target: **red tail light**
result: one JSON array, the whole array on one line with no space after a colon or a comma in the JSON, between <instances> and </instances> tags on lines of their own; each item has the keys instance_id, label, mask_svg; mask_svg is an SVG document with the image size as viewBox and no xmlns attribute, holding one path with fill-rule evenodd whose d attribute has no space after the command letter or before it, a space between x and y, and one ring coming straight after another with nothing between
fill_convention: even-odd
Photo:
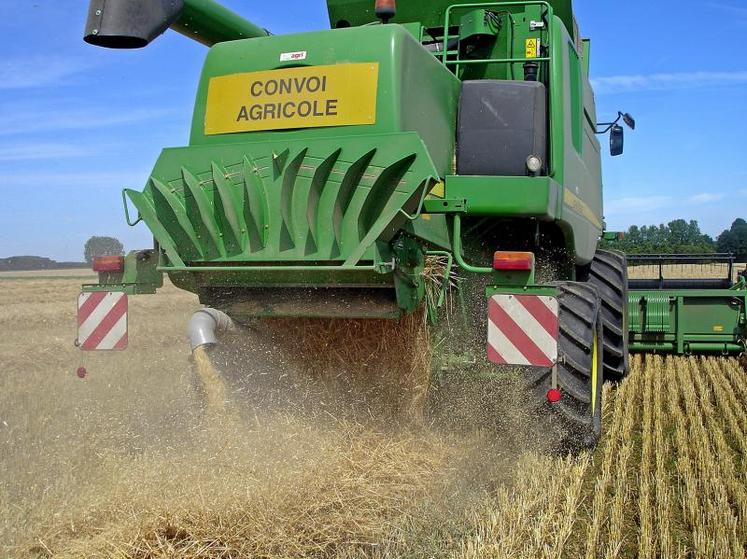
<instances>
[{"instance_id":1,"label":"red tail light","mask_svg":"<svg viewBox=\"0 0 747 559\"><path fill-rule=\"evenodd\" d=\"M494 257L493 266L494 270L503 271L531 271L534 266L534 254L530 252L495 252Z\"/></svg>"},{"instance_id":2,"label":"red tail light","mask_svg":"<svg viewBox=\"0 0 747 559\"><path fill-rule=\"evenodd\" d=\"M99 256L93 258L93 271L98 272L123 272L124 268L125 258L122 256Z\"/></svg>"}]
</instances>

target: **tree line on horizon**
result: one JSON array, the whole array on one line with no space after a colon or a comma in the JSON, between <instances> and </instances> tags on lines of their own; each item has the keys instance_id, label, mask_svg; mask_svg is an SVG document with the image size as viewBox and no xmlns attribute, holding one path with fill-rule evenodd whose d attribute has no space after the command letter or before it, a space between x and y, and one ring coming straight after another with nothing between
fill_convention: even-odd
<instances>
[{"instance_id":1,"label":"tree line on horizon","mask_svg":"<svg viewBox=\"0 0 747 559\"><path fill-rule=\"evenodd\" d=\"M615 240L603 240L600 247L618 250L631 254L707 254L718 253L733 254L739 262L747 262L747 221L740 218L734 221L729 229L723 231L715 240L702 232L696 220L687 221L683 219L674 220L666 224L643 226L632 225L624 234L622 238ZM94 256L117 255L124 255L124 246L117 238L94 236L89 238L84 247L84 262L58 262L48 258L36 256L17 256L6 258L0 258L0 271L37 270L84 267L90 266Z\"/></svg>"},{"instance_id":2,"label":"tree line on horizon","mask_svg":"<svg viewBox=\"0 0 747 559\"><path fill-rule=\"evenodd\" d=\"M718 253L733 254L740 261L747 261L747 221L740 218L734 221L729 229L723 231L715 240L702 232L696 220L687 221L683 219L674 220L666 224L643 226L633 225L626 231L621 239L610 241L603 241L602 247L619 250L629 254L707 254Z\"/></svg>"},{"instance_id":3,"label":"tree line on horizon","mask_svg":"<svg viewBox=\"0 0 747 559\"><path fill-rule=\"evenodd\" d=\"M48 270L76 268L89 268L95 256L117 256L124 255L124 246L119 240L113 237L101 236L91 236L84 245L83 261L69 262L59 262L50 258L31 255L23 255L0 258L0 272L9 271L25 271Z\"/></svg>"}]
</instances>

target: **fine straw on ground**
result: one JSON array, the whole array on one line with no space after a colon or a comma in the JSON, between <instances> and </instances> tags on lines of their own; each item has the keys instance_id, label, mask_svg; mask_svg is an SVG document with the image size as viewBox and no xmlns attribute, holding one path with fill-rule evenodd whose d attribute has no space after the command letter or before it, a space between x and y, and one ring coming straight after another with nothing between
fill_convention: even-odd
<instances>
[{"instance_id":1,"label":"fine straw on ground","mask_svg":"<svg viewBox=\"0 0 747 559\"><path fill-rule=\"evenodd\" d=\"M139 351L86 358L90 376L83 382L73 374L81 359L71 342L70 304L77 292L74 279L16 280L2 285L0 411L0 557L28 558L318 558L451 557L480 558L683 557L743 558L747 549L745 514L747 475L747 376L736 359L635 356L630 378L618 386L605 386L605 432L597 453L575 457L553 456L537 451L516 433L533 422L520 403L521 385L473 380L441 415L462 420L456 430L427 422L377 420L330 405L280 409L256 407L256 414L202 415L182 331L197 301L169 287L157 298L132 299L132 316L159 318L132 322L131 339ZM423 316L397 325L399 339L376 340L377 333L349 325L345 329L370 342L347 341L342 351L331 342L344 333L330 325L314 334L316 350L295 344L299 357L287 366L308 367L304 357L322 353L332 369L370 371L405 351L423 331ZM398 383L392 412L407 411L417 380ZM341 381L316 371L322 382L287 386L308 389L310 401ZM430 351L410 351L404 371L420 371ZM245 363L255 367L264 353L241 354ZM373 414L377 401L372 395L361 404ZM239 398L228 378L226 400ZM361 384L375 384L376 375L362 375ZM357 400L354 391L341 398Z\"/></svg>"}]
</instances>

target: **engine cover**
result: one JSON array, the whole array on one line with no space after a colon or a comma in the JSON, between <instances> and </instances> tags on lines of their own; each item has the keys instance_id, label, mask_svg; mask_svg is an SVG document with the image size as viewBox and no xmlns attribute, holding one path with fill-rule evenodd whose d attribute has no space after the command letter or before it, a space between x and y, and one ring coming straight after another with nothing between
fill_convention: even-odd
<instances>
[{"instance_id":1,"label":"engine cover","mask_svg":"<svg viewBox=\"0 0 747 559\"><path fill-rule=\"evenodd\" d=\"M502 176L526 176L528 172L526 162L530 155L539 156L546 165L547 159L547 96L544 84L537 82L490 80L465 81L462 86L459 114L457 158L457 172L461 175Z\"/></svg>"}]
</instances>

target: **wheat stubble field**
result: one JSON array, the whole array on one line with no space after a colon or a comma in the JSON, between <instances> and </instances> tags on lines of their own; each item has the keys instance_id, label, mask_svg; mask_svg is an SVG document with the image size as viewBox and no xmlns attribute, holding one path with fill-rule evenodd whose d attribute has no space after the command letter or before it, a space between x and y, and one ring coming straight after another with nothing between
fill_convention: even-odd
<instances>
[{"instance_id":1,"label":"wheat stubble field","mask_svg":"<svg viewBox=\"0 0 747 559\"><path fill-rule=\"evenodd\" d=\"M747 377L735 359L635 357L632 376L619 387L605 387L606 434L596 454L572 458L547 456L540 441L528 442L516 435L527 420L520 409L508 409L503 426L495 431L476 426L446 431L436 426L409 428L351 422L332 417L311 421L285 412L245 418L209 418L198 412L183 331L197 300L168 286L159 296L134 298L131 303L131 349L124 354L87 356L88 379L81 381L75 375L81 357L73 345L78 278L0 278L0 557L120 558L451 557L457 558L744 557L747 544Z\"/></svg>"}]
</instances>

